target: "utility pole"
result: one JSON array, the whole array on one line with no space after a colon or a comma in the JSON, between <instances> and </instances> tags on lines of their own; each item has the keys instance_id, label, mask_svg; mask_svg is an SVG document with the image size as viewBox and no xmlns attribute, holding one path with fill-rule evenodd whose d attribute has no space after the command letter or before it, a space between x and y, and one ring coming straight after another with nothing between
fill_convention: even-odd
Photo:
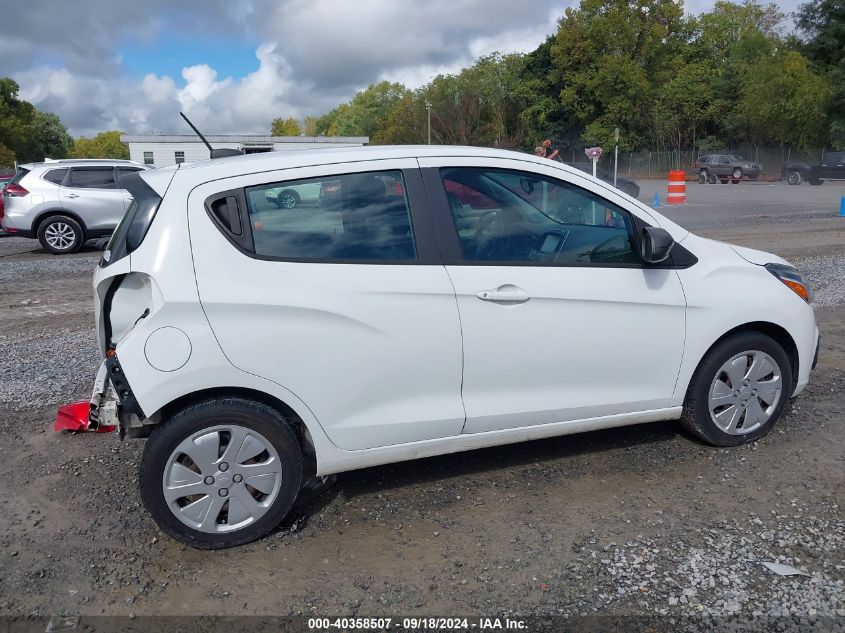
<instances>
[{"instance_id":1,"label":"utility pole","mask_svg":"<svg viewBox=\"0 0 845 633\"><path fill-rule=\"evenodd\" d=\"M617 185L618 159L618 147L620 132L617 126L614 133L615 146L614 169L614 179L613 183L615 188Z\"/></svg>"},{"instance_id":2,"label":"utility pole","mask_svg":"<svg viewBox=\"0 0 845 633\"><path fill-rule=\"evenodd\" d=\"M432 105L429 101L425 101L425 105L427 112L427 139L429 146L431 143L431 111Z\"/></svg>"}]
</instances>

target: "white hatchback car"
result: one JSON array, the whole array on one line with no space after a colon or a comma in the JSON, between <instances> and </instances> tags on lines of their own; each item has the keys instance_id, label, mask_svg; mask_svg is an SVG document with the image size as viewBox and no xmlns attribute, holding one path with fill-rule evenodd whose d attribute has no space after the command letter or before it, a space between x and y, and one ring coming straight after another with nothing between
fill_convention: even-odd
<instances>
[{"instance_id":1,"label":"white hatchback car","mask_svg":"<svg viewBox=\"0 0 845 633\"><path fill-rule=\"evenodd\" d=\"M716 446L734 445L762 437L809 380L819 341L809 290L797 271L777 256L699 238L609 185L561 164L517 153L475 148L424 146L291 151L219 159L136 173L123 179L134 200L113 237L94 278L100 344L104 359L91 400L91 425L117 424L122 435L148 438L140 470L141 496L164 532L199 548L221 548L260 538L280 523L303 487L333 473L397 461L623 425L678 419L693 433ZM332 200L301 213L267 207L265 191L332 182Z\"/></svg>"}]
</instances>

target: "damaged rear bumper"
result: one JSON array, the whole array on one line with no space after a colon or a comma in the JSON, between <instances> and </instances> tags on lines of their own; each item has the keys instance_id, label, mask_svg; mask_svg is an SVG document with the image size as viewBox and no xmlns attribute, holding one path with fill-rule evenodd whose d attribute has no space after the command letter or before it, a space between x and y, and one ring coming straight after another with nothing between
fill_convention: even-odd
<instances>
[{"instance_id":1,"label":"damaged rear bumper","mask_svg":"<svg viewBox=\"0 0 845 633\"><path fill-rule=\"evenodd\" d=\"M142 426L145 416L138 403L116 355L112 353L101 365L96 376L90 403L89 416L89 429L96 430L103 426L115 426L119 428L122 437L128 428Z\"/></svg>"}]
</instances>

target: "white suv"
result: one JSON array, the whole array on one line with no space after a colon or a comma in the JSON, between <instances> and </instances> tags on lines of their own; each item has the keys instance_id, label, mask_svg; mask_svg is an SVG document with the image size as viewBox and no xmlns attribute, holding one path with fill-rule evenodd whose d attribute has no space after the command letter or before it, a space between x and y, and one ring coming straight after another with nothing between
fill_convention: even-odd
<instances>
[{"instance_id":1,"label":"white suv","mask_svg":"<svg viewBox=\"0 0 845 633\"><path fill-rule=\"evenodd\" d=\"M121 177L148 168L143 165L126 160L96 159L68 159L20 165L13 179L3 188L0 209L0 227L13 236L38 239L44 249L53 254L68 254L78 251L85 240L109 235L117 225L131 201L130 195L122 188Z\"/></svg>"},{"instance_id":2,"label":"white suv","mask_svg":"<svg viewBox=\"0 0 845 633\"><path fill-rule=\"evenodd\" d=\"M263 536L281 521L304 485L334 473L391 462L622 425L677 419L696 435L718 446L736 445L764 436L808 380L819 342L809 290L796 269L773 255L699 238L611 186L565 165L517 153L473 148L425 146L290 151L221 159L132 174L124 182L135 199L108 246L94 279L103 363L92 396L90 424L118 424L122 435L148 438L140 470L141 497L160 527L171 536L203 549L236 545ZM332 198L302 213L274 206L265 191L331 181Z\"/></svg>"}]
</instances>

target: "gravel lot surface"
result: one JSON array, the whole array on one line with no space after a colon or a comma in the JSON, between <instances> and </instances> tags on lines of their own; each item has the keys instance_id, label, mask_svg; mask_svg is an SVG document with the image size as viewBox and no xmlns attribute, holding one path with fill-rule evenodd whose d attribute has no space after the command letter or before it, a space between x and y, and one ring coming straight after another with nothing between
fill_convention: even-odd
<instances>
[{"instance_id":1,"label":"gravel lot surface","mask_svg":"<svg viewBox=\"0 0 845 633\"><path fill-rule=\"evenodd\" d=\"M143 442L120 442L112 434L58 435L51 431L56 405L88 395L98 361L93 329L90 274L99 256L95 248L67 259L48 256L31 241L0 237L0 469L7 510L0 515L0 615L136 615L169 614L283 615L509 614L613 617L624 625L640 622L646 630L709 630L740 621L746 630L845 630L845 221L812 201L754 214L756 192L769 185L704 187L737 198L723 202L743 211L732 217L694 205L671 210L672 217L703 235L781 254L800 267L815 286L817 316L823 335L819 365L809 385L771 434L754 443L731 449L715 449L693 440L670 421L439 457L343 474L331 490L296 507L277 532L257 543L221 552L198 552L163 538L139 503L136 472ZM790 196L832 196L833 187L781 187ZM779 576L761 563L776 562L793 566L801 575Z\"/></svg>"}]
</instances>

